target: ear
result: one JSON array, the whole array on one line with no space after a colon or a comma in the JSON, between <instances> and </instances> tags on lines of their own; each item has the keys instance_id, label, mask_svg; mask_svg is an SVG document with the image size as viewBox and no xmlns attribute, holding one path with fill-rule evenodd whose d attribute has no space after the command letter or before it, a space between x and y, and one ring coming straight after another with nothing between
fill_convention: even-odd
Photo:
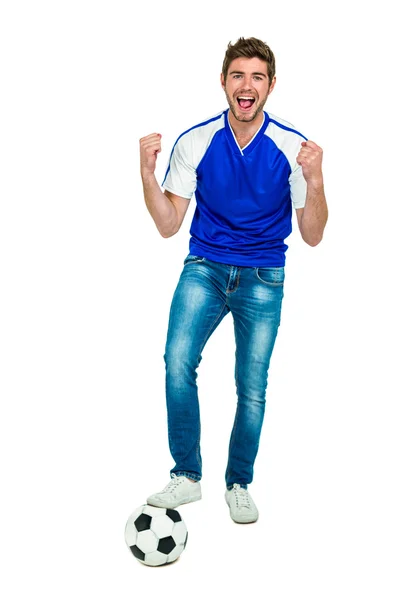
<instances>
[{"instance_id":1,"label":"ear","mask_svg":"<svg viewBox=\"0 0 400 600\"><path fill-rule=\"evenodd\" d=\"M272 92L275 86L276 82L276 76L274 76L272 81L270 85L268 95Z\"/></svg>"},{"instance_id":2,"label":"ear","mask_svg":"<svg viewBox=\"0 0 400 600\"><path fill-rule=\"evenodd\" d=\"M225 88L225 83L223 73L221 73L220 78L221 85L224 90Z\"/></svg>"}]
</instances>

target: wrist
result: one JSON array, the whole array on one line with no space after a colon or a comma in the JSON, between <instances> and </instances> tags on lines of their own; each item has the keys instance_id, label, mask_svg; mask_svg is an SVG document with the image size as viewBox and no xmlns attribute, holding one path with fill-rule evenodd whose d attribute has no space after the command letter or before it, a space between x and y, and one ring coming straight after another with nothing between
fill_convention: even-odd
<instances>
[{"instance_id":1,"label":"wrist","mask_svg":"<svg viewBox=\"0 0 400 600\"><path fill-rule=\"evenodd\" d=\"M322 176L319 177L311 178L307 180L307 188L311 190L316 192L321 191L323 191L324 185Z\"/></svg>"},{"instance_id":2,"label":"wrist","mask_svg":"<svg viewBox=\"0 0 400 600\"><path fill-rule=\"evenodd\" d=\"M141 170L141 176L143 184L144 185L150 184L150 183L154 182L155 178L155 176L154 172L150 172L145 170Z\"/></svg>"}]
</instances>

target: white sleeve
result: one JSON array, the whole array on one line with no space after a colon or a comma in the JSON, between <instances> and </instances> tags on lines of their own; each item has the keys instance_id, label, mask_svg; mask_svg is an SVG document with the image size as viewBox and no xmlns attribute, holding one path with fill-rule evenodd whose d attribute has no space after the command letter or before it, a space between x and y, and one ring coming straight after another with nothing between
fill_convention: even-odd
<instances>
[{"instance_id":1,"label":"white sleeve","mask_svg":"<svg viewBox=\"0 0 400 600\"><path fill-rule=\"evenodd\" d=\"M164 189L176 195L189 199L191 198L197 186L197 176L193 161L191 149L191 136L186 134L178 139L171 153L170 159L162 185Z\"/></svg>"},{"instance_id":2,"label":"white sleeve","mask_svg":"<svg viewBox=\"0 0 400 600\"><path fill-rule=\"evenodd\" d=\"M289 178L290 189L292 204L295 209L301 208L305 206L307 188L307 184L304 178L301 165L299 165L296 160L296 165L293 169Z\"/></svg>"}]
</instances>

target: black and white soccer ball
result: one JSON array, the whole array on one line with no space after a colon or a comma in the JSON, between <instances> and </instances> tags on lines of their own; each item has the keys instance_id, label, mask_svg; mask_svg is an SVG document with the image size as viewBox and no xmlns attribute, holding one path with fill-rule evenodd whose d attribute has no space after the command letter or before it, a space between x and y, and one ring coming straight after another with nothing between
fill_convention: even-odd
<instances>
[{"instance_id":1,"label":"black and white soccer ball","mask_svg":"<svg viewBox=\"0 0 400 600\"><path fill-rule=\"evenodd\" d=\"M178 511L174 509L159 508L144 504L137 508L129 517L125 529L125 541L133 554L141 563L151 566L159 566L175 561L183 551L186 545L188 536L187 528Z\"/></svg>"}]
</instances>

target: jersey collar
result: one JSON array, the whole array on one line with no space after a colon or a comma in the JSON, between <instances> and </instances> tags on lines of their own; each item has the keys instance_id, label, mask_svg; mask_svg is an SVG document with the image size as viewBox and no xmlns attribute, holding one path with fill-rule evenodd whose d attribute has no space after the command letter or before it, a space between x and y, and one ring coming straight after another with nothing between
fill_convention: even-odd
<instances>
[{"instance_id":1,"label":"jersey collar","mask_svg":"<svg viewBox=\"0 0 400 600\"><path fill-rule=\"evenodd\" d=\"M229 141L231 147L234 153L240 155L245 156L251 152L259 142L262 138L267 127L269 122L269 117L267 113L263 110L264 119L262 124L249 143L245 147L241 149L237 141L229 121L228 115L229 109L224 112L225 128L226 134Z\"/></svg>"}]
</instances>

